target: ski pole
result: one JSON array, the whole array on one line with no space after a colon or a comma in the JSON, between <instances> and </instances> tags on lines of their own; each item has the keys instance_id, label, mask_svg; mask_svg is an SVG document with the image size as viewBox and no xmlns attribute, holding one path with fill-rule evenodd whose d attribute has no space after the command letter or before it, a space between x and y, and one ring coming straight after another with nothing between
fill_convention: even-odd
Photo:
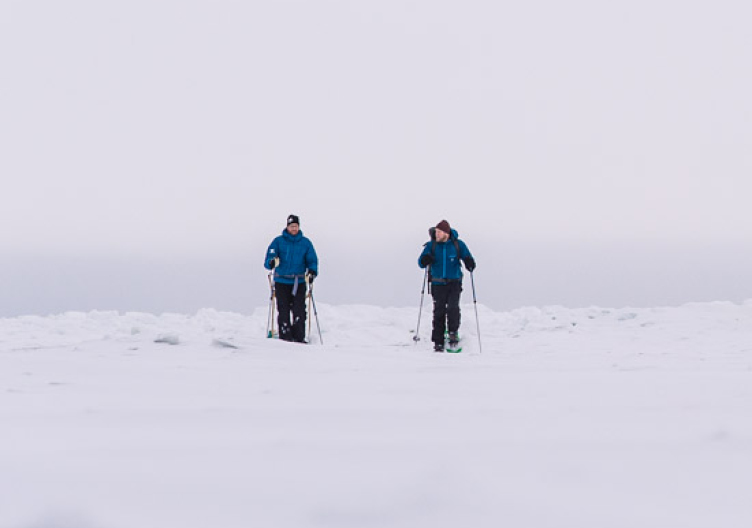
<instances>
[{"instance_id":1,"label":"ski pole","mask_svg":"<svg viewBox=\"0 0 752 528\"><path fill-rule=\"evenodd\" d=\"M482 353L482 348L480 330L478 314L477 305L476 294L474 282L474 275L472 271L470 271L472 288L473 294L473 300L475 311L477 332L479 344L479 353Z\"/></svg>"},{"instance_id":2,"label":"ski pole","mask_svg":"<svg viewBox=\"0 0 752 528\"><path fill-rule=\"evenodd\" d=\"M427 280L428 272L428 267L426 267L426 272L425 270L424 277L421 292L421 300L419 310L418 320L415 334L412 339L417 343L420 339L419 332L422 309L424 300L425 288Z\"/></svg>"},{"instance_id":3,"label":"ski pole","mask_svg":"<svg viewBox=\"0 0 752 528\"><path fill-rule=\"evenodd\" d=\"M308 323L307 340L310 344L310 339L312 327L312 323L310 315L312 312L311 308L312 302L312 284L310 281L310 275L306 274L305 278L308 288L308 295L307 293L308 301L308 312L307 325Z\"/></svg>"},{"instance_id":4,"label":"ski pole","mask_svg":"<svg viewBox=\"0 0 752 528\"><path fill-rule=\"evenodd\" d=\"M274 334L274 303L275 295L274 284L272 278L272 272L269 272L268 278L270 285L270 292L269 310L267 324L267 338L272 338Z\"/></svg>"},{"instance_id":5,"label":"ski pole","mask_svg":"<svg viewBox=\"0 0 752 528\"><path fill-rule=\"evenodd\" d=\"M313 289L311 283L311 287L309 292L310 298L313 308L315 318L319 337L321 346L323 344L323 340L320 327L315 300L313 296Z\"/></svg>"}]
</instances>

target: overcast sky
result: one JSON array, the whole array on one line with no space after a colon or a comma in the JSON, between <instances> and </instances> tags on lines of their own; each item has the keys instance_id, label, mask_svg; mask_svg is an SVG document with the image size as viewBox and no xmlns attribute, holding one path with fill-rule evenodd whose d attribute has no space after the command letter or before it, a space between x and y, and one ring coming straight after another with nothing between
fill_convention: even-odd
<instances>
[{"instance_id":1,"label":"overcast sky","mask_svg":"<svg viewBox=\"0 0 752 528\"><path fill-rule=\"evenodd\" d=\"M263 253L290 213L297 214L321 256L320 302L367 302L406 305L419 301L421 273L415 263L428 228L446 217L476 254L481 301L501 310L528 304L671 304L697 300L740 300L752 296L752 211L752 97L752 5L743 1L556 1L508 2L492 0L223 1L0 1L0 208L3 298L0 315L97 308L191 311L203 305L246 312L266 302Z\"/></svg>"}]
</instances>

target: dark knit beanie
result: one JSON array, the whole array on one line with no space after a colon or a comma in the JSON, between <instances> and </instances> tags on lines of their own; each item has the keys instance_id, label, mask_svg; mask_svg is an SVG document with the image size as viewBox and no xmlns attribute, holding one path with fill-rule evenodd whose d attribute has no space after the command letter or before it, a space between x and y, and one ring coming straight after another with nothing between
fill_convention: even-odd
<instances>
[{"instance_id":1,"label":"dark knit beanie","mask_svg":"<svg viewBox=\"0 0 752 528\"><path fill-rule=\"evenodd\" d=\"M448 234L451 234L451 229L450 225L447 220L443 220L436 225L436 229L438 229Z\"/></svg>"},{"instance_id":2,"label":"dark knit beanie","mask_svg":"<svg viewBox=\"0 0 752 528\"><path fill-rule=\"evenodd\" d=\"M299 225L300 224L298 216L292 214L288 216L287 221L287 226L288 226L294 223Z\"/></svg>"}]
</instances>

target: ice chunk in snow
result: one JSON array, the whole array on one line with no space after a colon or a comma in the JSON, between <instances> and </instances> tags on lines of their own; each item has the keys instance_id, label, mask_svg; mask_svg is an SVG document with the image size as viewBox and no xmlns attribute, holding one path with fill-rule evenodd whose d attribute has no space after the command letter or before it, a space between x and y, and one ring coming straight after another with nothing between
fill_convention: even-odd
<instances>
[{"instance_id":1,"label":"ice chunk in snow","mask_svg":"<svg viewBox=\"0 0 752 528\"><path fill-rule=\"evenodd\" d=\"M178 334L161 334L155 339L154 343L164 343L172 345L178 345L180 341Z\"/></svg>"}]
</instances>

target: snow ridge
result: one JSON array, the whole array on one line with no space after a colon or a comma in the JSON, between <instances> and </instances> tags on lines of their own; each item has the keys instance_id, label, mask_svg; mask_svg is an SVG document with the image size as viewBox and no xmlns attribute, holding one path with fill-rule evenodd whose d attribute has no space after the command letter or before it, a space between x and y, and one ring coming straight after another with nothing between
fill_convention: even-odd
<instances>
[{"instance_id":1,"label":"snow ridge","mask_svg":"<svg viewBox=\"0 0 752 528\"><path fill-rule=\"evenodd\" d=\"M723 334L725 339L739 335L745 336L752 313L752 300L739 304L726 302L692 303L677 307L633 308L607 308L593 307L573 309L560 306L525 307L507 312L497 312L478 304L482 340L490 344L489 351L509 349L509 339L532 338L544 340L546 335L559 334L616 340L625 339L663 343L671 339L682 341L707 342L709 334ZM128 344L149 343L206 345L242 349L269 345L265 338L268 312L266 308L257 308L251 316L208 308L191 315L171 313L158 315L138 312L119 313L115 311L69 312L55 315L0 318L0 350L28 350L74 346L101 341L114 341ZM354 305L335 306L322 304L318 310L326 347L358 346L369 347L411 345L417 321L417 308L401 308ZM473 305L467 304L463 306L462 332L468 345L477 339ZM428 306L421 323L421 343L430 340L431 315ZM311 342L317 345L316 331L311 333Z\"/></svg>"}]
</instances>

